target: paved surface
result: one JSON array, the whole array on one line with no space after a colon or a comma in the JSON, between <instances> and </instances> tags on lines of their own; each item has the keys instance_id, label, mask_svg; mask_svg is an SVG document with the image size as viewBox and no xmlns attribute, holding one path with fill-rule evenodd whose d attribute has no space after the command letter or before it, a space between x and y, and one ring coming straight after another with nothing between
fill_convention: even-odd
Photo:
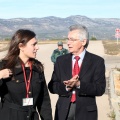
<instances>
[{"instance_id":1,"label":"paved surface","mask_svg":"<svg viewBox=\"0 0 120 120\"><path fill-rule=\"evenodd\" d=\"M44 64L45 70L45 75L47 83L50 81L53 69L53 65L50 59L50 57L53 51L57 46L56 44L44 44L43 46L43 44L39 46L39 50L37 54L37 59L38 59ZM108 97L109 96L105 93L103 96L95 98L97 99L98 111L98 120L110 120L107 116L108 112L109 114L110 109ZM106 57L106 55L104 53L104 49L101 41L90 41L90 43L88 49L87 49L88 51L101 56L104 57L104 58L110 60L105 64L107 64L106 69L106 76L110 75L109 74L109 72L110 68L115 66L111 64L111 63L110 59ZM58 96L56 95L50 94L52 104L53 114L54 116L55 106L57 99ZM0 58L4 56L5 52L1 52L0 54ZM64 45L65 48L68 48L66 47L68 46ZM112 65L112 66L109 67L109 65ZM109 68L109 70L107 69Z\"/></svg>"}]
</instances>

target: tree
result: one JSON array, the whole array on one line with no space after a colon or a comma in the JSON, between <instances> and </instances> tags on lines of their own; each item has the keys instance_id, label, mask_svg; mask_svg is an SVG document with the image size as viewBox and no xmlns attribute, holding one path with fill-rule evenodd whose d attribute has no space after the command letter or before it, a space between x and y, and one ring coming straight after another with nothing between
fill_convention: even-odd
<instances>
[{"instance_id":1,"label":"tree","mask_svg":"<svg viewBox=\"0 0 120 120\"><path fill-rule=\"evenodd\" d=\"M92 36L90 40L97 40L96 37Z\"/></svg>"}]
</instances>

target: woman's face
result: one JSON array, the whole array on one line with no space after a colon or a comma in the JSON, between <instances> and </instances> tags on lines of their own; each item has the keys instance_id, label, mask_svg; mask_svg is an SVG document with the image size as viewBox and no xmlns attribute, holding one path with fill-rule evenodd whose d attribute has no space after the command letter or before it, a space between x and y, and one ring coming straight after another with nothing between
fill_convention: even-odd
<instances>
[{"instance_id":1,"label":"woman's face","mask_svg":"<svg viewBox=\"0 0 120 120\"><path fill-rule=\"evenodd\" d=\"M36 38L32 38L32 39L28 41L26 45L20 45L19 49L20 47L20 57L24 58L23 59L27 58L26 59L32 58L36 58L36 54L38 49L39 49ZM22 43L21 42L21 44L22 44Z\"/></svg>"}]
</instances>

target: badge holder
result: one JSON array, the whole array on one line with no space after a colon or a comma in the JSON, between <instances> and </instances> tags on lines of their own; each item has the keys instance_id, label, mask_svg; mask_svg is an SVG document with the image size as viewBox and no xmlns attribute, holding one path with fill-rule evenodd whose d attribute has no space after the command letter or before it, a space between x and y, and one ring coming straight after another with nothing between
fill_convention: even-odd
<instances>
[{"instance_id":1,"label":"badge holder","mask_svg":"<svg viewBox=\"0 0 120 120\"><path fill-rule=\"evenodd\" d=\"M33 105L33 98L23 98L23 106L28 106Z\"/></svg>"}]
</instances>

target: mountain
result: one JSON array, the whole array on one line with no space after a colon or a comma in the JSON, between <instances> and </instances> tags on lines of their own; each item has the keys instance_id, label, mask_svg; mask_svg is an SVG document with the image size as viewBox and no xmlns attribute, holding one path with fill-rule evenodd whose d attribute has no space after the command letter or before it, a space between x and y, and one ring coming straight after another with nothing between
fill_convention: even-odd
<instances>
[{"instance_id":1,"label":"mountain","mask_svg":"<svg viewBox=\"0 0 120 120\"><path fill-rule=\"evenodd\" d=\"M21 29L28 29L32 30L37 34L37 38L40 39L57 39L66 38L69 26L73 25L74 24L81 24L85 25L88 29L90 34L90 39L92 36L97 38L98 39L117 39L113 36L115 35L115 30L116 28L120 28L120 19L116 18L89 18L85 16L77 15L73 16L70 16L65 18L61 18L52 16L41 18L22 18L4 19L0 19L0 39L10 38L14 33L16 30Z\"/></svg>"}]
</instances>

